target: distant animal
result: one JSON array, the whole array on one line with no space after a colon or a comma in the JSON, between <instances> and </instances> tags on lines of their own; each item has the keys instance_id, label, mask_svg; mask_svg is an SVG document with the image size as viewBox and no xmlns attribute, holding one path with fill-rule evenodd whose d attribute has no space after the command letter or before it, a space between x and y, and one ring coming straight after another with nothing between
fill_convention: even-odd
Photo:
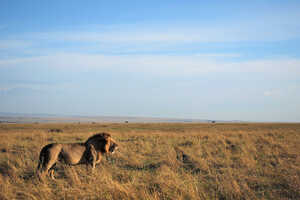
<instances>
[{"instance_id":1,"label":"distant animal","mask_svg":"<svg viewBox=\"0 0 300 200\"><path fill-rule=\"evenodd\" d=\"M99 133L94 135L87 139L86 143L52 143L45 146L42 149L39 156L39 161L37 169L37 173L40 178L44 177L47 173L54 180L54 168L57 162L60 162L65 164L70 165L86 164L87 168L91 166L93 171L97 163L100 163L103 153L114 153L118 148L118 144L112 139L110 134L106 133Z\"/></svg>"}]
</instances>

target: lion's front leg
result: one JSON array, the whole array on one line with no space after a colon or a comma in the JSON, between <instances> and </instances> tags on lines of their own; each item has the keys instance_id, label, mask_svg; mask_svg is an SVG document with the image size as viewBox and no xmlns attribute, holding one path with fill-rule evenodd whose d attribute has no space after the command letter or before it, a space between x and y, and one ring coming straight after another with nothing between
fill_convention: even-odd
<instances>
[{"instance_id":1,"label":"lion's front leg","mask_svg":"<svg viewBox=\"0 0 300 200\"><path fill-rule=\"evenodd\" d=\"M49 171L49 175L51 178L51 179L55 180L54 173L54 169L50 169Z\"/></svg>"},{"instance_id":2,"label":"lion's front leg","mask_svg":"<svg viewBox=\"0 0 300 200\"><path fill-rule=\"evenodd\" d=\"M102 159L102 153L101 152L97 152L97 157L96 164L100 163Z\"/></svg>"},{"instance_id":3,"label":"lion's front leg","mask_svg":"<svg viewBox=\"0 0 300 200\"><path fill-rule=\"evenodd\" d=\"M86 158L87 162L86 163L87 170L88 170L88 166L91 166L92 168L92 172L94 171L98 157L97 152L92 144L88 146Z\"/></svg>"}]
</instances>

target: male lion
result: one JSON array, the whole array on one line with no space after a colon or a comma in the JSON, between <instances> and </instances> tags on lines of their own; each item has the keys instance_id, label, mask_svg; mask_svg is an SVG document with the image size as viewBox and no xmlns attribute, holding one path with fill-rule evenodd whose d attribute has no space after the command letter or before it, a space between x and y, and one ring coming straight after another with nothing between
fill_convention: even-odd
<instances>
[{"instance_id":1,"label":"male lion","mask_svg":"<svg viewBox=\"0 0 300 200\"><path fill-rule=\"evenodd\" d=\"M92 136L84 143L65 143L67 144L59 143L55 143L49 144L43 147L40 153L38 166L37 168L38 176L41 177L47 173L54 180L54 167L58 161L60 161L66 164L71 165L86 164L87 168L90 164L92 166L92 170L94 169L96 164L100 162L102 157L102 154L107 153L114 153L118 146L114 140L112 139L110 134L106 133L99 133Z\"/></svg>"}]
</instances>

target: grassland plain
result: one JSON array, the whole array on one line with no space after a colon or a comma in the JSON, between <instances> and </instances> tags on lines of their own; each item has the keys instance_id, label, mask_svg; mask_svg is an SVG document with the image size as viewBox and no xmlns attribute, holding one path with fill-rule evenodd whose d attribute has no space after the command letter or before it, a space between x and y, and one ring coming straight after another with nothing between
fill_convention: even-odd
<instances>
[{"instance_id":1,"label":"grassland plain","mask_svg":"<svg viewBox=\"0 0 300 200\"><path fill-rule=\"evenodd\" d=\"M269 124L260 123L212 124L177 123L135 124L103 124L99 123L87 124L63 124L0 124L0 199L300 199L300 124L281 124L277 123ZM58 165L56 172L56 180L47 179L42 183L35 175L39 152L45 144L56 142L82 142L95 133L104 131L111 133L120 146L120 151L113 155L105 157L97 167L93 174L83 166L70 166ZM63 132L48 131L58 129Z\"/></svg>"}]
</instances>

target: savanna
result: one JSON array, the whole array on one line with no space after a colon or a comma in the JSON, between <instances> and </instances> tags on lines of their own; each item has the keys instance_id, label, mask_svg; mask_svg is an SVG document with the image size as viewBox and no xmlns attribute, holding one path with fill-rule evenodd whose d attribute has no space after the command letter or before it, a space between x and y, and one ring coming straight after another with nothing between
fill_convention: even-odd
<instances>
[{"instance_id":1,"label":"savanna","mask_svg":"<svg viewBox=\"0 0 300 200\"><path fill-rule=\"evenodd\" d=\"M154 199L300 199L300 123L217 123L213 124L205 123L134 123L91 123L79 124L75 123L39 124L8 124L2 123L0 127L0 199ZM83 142L92 135L101 132L108 132L120 146L115 154L105 154L101 161L92 172L82 165L72 166L57 164L55 171L56 179L46 178L42 182L36 175L39 153L43 146L50 143L78 143ZM61 131L51 131L56 129Z\"/></svg>"}]
</instances>

